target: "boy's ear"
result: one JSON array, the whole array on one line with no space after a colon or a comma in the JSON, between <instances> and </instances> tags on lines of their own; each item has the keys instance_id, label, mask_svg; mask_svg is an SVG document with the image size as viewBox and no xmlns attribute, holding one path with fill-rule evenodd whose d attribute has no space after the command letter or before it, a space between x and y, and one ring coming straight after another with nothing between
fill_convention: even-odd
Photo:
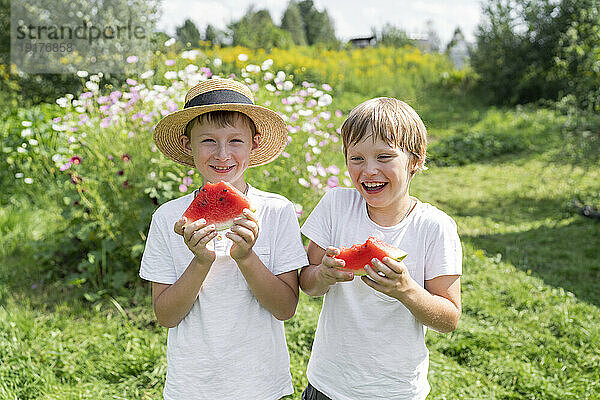
<instances>
[{"instance_id":1,"label":"boy's ear","mask_svg":"<svg viewBox=\"0 0 600 400\"><path fill-rule=\"evenodd\" d=\"M179 138L180 143L185 152L192 154L191 153L191 142L189 138L185 135L181 135Z\"/></svg>"},{"instance_id":2,"label":"boy's ear","mask_svg":"<svg viewBox=\"0 0 600 400\"><path fill-rule=\"evenodd\" d=\"M253 150L257 149L260 143L261 136L260 133L257 132L252 139L252 146L251 150L253 151Z\"/></svg>"}]
</instances>

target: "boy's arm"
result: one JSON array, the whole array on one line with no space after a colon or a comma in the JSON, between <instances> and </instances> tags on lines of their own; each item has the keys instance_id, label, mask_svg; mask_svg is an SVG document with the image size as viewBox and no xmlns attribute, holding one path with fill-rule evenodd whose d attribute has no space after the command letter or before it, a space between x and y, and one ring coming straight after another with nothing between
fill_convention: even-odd
<instances>
[{"instance_id":1,"label":"boy's arm","mask_svg":"<svg viewBox=\"0 0 600 400\"><path fill-rule=\"evenodd\" d=\"M322 296L328 291L330 286L341 281L351 281L354 277L353 273L337 270L333 266L344 266L343 260L334 259L330 256L339 254L339 250L333 247L328 247L326 251L313 242L309 241L307 253L309 261L309 265L302 268L300 272L300 288L307 294L311 296Z\"/></svg>"},{"instance_id":2,"label":"boy's arm","mask_svg":"<svg viewBox=\"0 0 600 400\"><path fill-rule=\"evenodd\" d=\"M170 328L177 326L189 312L193 305L197 297L203 282L209 270L212 263L207 265L199 262L195 256L186 269L183 275L173 284L166 284L154 282L152 284L153 307L158 323L162 326Z\"/></svg>"},{"instance_id":3,"label":"boy's arm","mask_svg":"<svg viewBox=\"0 0 600 400\"><path fill-rule=\"evenodd\" d=\"M291 318L295 313L297 305L299 292L298 289L298 277L297 270L275 275L264 265L254 251L251 251L247 258L236 260L237 264L245 279L250 289L261 305L269 311L276 318L283 321Z\"/></svg>"},{"instance_id":4,"label":"boy's arm","mask_svg":"<svg viewBox=\"0 0 600 400\"><path fill-rule=\"evenodd\" d=\"M153 282L153 306L155 314L160 325L171 328L179 324L184 317L188 314L194 303L205 278L215 258L215 253L206 248L206 244L216 236L216 231L214 225L207 225L205 221L201 219L184 227L186 221L183 217L174 225L174 231L183 237L186 245L194 253L194 257L181 277L174 284L164 284Z\"/></svg>"},{"instance_id":5,"label":"boy's arm","mask_svg":"<svg viewBox=\"0 0 600 400\"><path fill-rule=\"evenodd\" d=\"M410 275L404 264L385 256L382 262L376 259L372 259L373 269L369 266L365 267L367 275L362 277L363 281L372 288L397 299L407 307L419 322L439 332L444 333L450 332L456 329L461 314L460 275L449 275L439 276L425 282L425 287L421 287Z\"/></svg>"},{"instance_id":6,"label":"boy's arm","mask_svg":"<svg viewBox=\"0 0 600 400\"><path fill-rule=\"evenodd\" d=\"M258 236L259 227L257 218L250 210L244 209L244 216L234 219L234 226L224 235L233 241L230 251L230 255L236 262L250 289L261 305L269 311L276 318L283 321L291 318L295 313L298 300L298 278L297 270L286 272L275 276L262 262L253 250L254 245Z\"/></svg>"}]
</instances>

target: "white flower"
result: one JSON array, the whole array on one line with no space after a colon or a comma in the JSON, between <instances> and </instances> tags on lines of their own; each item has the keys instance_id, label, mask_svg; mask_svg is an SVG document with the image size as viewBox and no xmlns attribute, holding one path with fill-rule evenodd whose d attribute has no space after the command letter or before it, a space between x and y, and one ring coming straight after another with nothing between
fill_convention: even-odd
<instances>
[{"instance_id":1,"label":"white flower","mask_svg":"<svg viewBox=\"0 0 600 400\"><path fill-rule=\"evenodd\" d=\"M268 91L273 92L277 89L270 83L265 86L265 87Z\"/></svg>"},{"instance_id":2,"label":"white flower","mask_svg":"<svg viewBox=\"0 0 600 400\"><path fill-rule=\"evenodd\" d=\"M96 75L91 75L89 79L94 82L99 82L100 80L100 74Z\"/></svg>"},{"instance_id":3,"label":"white flower","mask_svg":"<svg viewBox=\"0 0 600 400\"><path fill-rule=\"evenodd\" d=\"M22 126L26 127L30 127L32 126L32 122L30 121L22 121Z\"/></svg>"},{"instance_id":4,"label":"white flower","mask_svg":"<svg viewBox=\"0 0 600 400\"><path fill-rule=\"evenodd\" d=\"M57 98L56 103L61 107L67 107L68 103L68 99L62 97L58 99Z\"/></svg>"},{"instance_id":5,"label":"white flower","mask_svg":"<svg viewBox=\"0 0 600 400\"><path fill-rule=\"evenodd\" d=\"M284 90L288 91L293 89L293 83L290 81L285 81L283 84L283 90Z\"/></svg>"},{"instance_id":6,"label":"white flower","mask_svg":"<svg viewBox=\"0 0 600 400\"><path fill-rule=\"evenodd\" d=\"M178 76L176 71L167 71L164 73L164 77L167 79L176 79L177 77Z\"/></svg>"},{"instance_id":7,"label":"white flower","mask_svg":"<svg viewBox=\"0 0 600 400\"><path fill-rule=\"evenodd\" d=\"M213 65L216 67L220 67L222 64L222 60L219 58L215 58L213 61Z\"/></svg>"},{"instance_id":8,"label":"white flower","mask_svg":"<svg viewBox=\"0 0 600 400\"><path fill-rule=\"evenodd\" d=\"M188 64L184 69L185 72L191 73L195 72L199 69L197 65L193 64Z\"/></svg>"},{"instance_id":9,"label":"white flower","mask_svg":"<svg viewBox=\"0 0 600 400\"><path fill-rule=\"evenodd\" d=\"M309 187L310 185L310 184L307 180L303 178L299 178L298 181L299 184L305 187Z\"/></svg>"},{"instance_id":10,"label":"white flower","mask_svg":"<svg viewBox=\"0 0 600 400\"><path fill-rule=\"evenodd\" d=\"M274 74L270 72L266 72L264 75L264 79L265 81L269 81L273 79L274 78Z\"/></svg>"},{"instance_id":11,"label":"white flower","mask_svg":"<svg viewBox=\"0 0 600 400\"><path fill-rule=\"evenodd\" d=\"M318 105L322 107L329 105L332 103L332 96L328 94L324 94L323 96L319 97L318 101Z\"/></svg>"},{"instance_id":12,"label":"white flower","mask_svg":"<svg viewBox=\"0 0 600 400\"><path fill-rule=\"evenodd\" d=\"M35 139L32 138L28 140L29 144L34 145L32 146L38 145L38 141Z\"/></svg>"},{"instance_id":13,"label":"white flower","mask_svg":"<svg viewBox=\"0 0 600 400\"><path fill-rule=\"evenodd\" d=\"M321 153L321 149L317 147L313 147L312 150L314 154L319 154Z\"/></svg>"},{"instance_id":14,"label":"white flower","mask_svg":"<svg viewBox=\"0 0 600 400\"><path fill-rule=\"evenodd\" d=\"M190 51L186 51L182 52L181 57L185 59L194 60L196 59L199 54L199 51L197 50L188 50Z\"/></svg>"},{"instance_id":15,"label":"white flower","mask_svg":"<svg viewBox=\"0 0 600 400\"><path fill-rule=\"evenodd\" d=\"M262 70L264 71L269 69L273 64L273 60L272 59L268 59L264 61L261 67Z\"/></svg>"},{"instance_id":16,"label":"white flower","mask_svg":"<svg viewBox=\"0 0 600 400\"><path fill-rule=\"evenodd\" d=\"M26 184L31 184L33 183L33 179L29 177L27 178L25 178L24 181Z\"/></svg>"},{"instance_id":17,"label":"white flower","mask_svg":"<svg viewBox=\"0 0 600 400\"><path fill-rule=\"evenodd\" d=\"M78 108L77 106L75 110L79 113L83 113L87 110L84 107L80 106Z\"/></svg>"},{"instance_id":18,"label":"white flower","mask_svg":"<svg viewBox=\"0 0 600 400\"><path fill-rule=\"evenodd\" d=\"M56 163L60 163L62 161L63 157L63 156L59 154L56 154L52 156L52 160Z\"/></svg>"},{"instance_id":19,"label":"white flower","mask_svg":"<svg viewBox=\"0 0 600 400\"><path fill-rule=\"evenodd\" d=\"M253 73L260 72L261 69L260 66L252 64L250 64L245 67L245 68L247 72Z\"/></svg>"},{"instance_id":20,"label":"white flower","mask_svg":"<svg viewBox=\"0 0 600 400\"><path fill-rule=\"evenodd\" d=\"M322 91L318 90L313 93L313 97L317 98L323 96L324 93Z\"/></svg>"},{"instance_id":21,"label":"white flower","mask_svg":"<svg viewBox=\"0 0 600 400\"><path fill-rule=\"evenodd\" d=\"M96 83L92 81L87 81L85 84L86 88L93 92L98 91L99 87L100 86Z\"/></svg>"},{"instance_id":22,"label":"white flower","mask_svg":"<svg viewBox=\"0 0 600 400\"><path fill-rule=\"evenodd\" d=\"M309 116L313 114L313 110L309 110L311 109L307 110L299 110L298 113L299 115L304 116Z\"/></svg>"},{"instance_id":23,"label":"white flower","mask_svg":"<svg viewBox=\"0 0 600 400\"><path fill-rule=\"evenodd\" d=\"M26 149L22 147L18 147L17 150L18 153L26 153L27 151Z\"/></svg>"},{"instance_id":24,"label":"white flower","mask_svg":"<svg viewBox=\"0 0 600 400\"><path fill-rule=\"evenodd\" d=\"M286 75L284 71L278 71L277 74L277 79L280 81L284 81L286 77Z\"/></svg>"},{"instance_id":25,"label":"white flower","mask_svg":"<svg viewBox=\"0 0 600 400\"><path fill-rule=\"evenodd\" d=\"M314 137L313 138L312 136L308 138L307 143L308 145L312 147L316 146L318 142L317 141Z\"/></svg>"},{"instance_id":26,"label":"white flower","mask_svg":"<svg viewBox=\"0 0 600 400\"><path fill-rule=\"evenodd\" d=\"M242 61L243 62L247 61L248 59L248 55L247 55L243 53L242 53L238 55L238 60Z\"/></svg>"},{"instance_id":27,"label":"white flower","mask_svg":"<svg viewBox=\"0 0 600 400\"><path fill-rule=\"evenodd\" d=\"M153 76L154 75L154 71L152 70L148 70L141 74L140 77L142 79L147 79Z\"/></svg>"},{"instance_id":28,"label":"white flower","mask_svg":"<svg viewBox=\"0 0 600 400\"><path fill-rule=\"evenodd\" d=\"M175 38L172 38L168 39L168 40L164 42L164 44L166 47L170 47L171 45L175 44L176 40Z\"/></svg>"},{"instance_id":29,"label":"white flower","mask_svg":"<svg viewBox=\"0 0 600 400\"><path fill-rule=\"evenodd\" d=\"M76 73L78 77L83 78L87 77L88 76L88 72L83 70L78 70L80 71L76 71L78 72Z\"/></svg>"},{"instance_id":30,"label":"white flower","mask_svg":"<svg viewBox=\"0 0 600 400\"><path fill-rule=\"evenodd\" d=\"M23 178L24 174L20 172L16 173L15 174L15 179L16 177L18 179Z\"/></svg>"},{"instance_id":31,"label":"white flower","mask_svg":"<svg viewBox=\"0 0 600 400\"><path fill-rule=\"evenodd\" d=\"M28 129L23 129L21 132L21 136L24 137L26 137L32 135L32 133L31 129L27 128Z\"/></svg>"}]
</instances>

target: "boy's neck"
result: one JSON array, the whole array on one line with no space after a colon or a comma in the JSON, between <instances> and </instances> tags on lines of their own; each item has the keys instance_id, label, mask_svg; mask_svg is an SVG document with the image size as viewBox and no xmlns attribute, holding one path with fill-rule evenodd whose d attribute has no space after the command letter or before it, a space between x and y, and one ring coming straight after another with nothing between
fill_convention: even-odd
<instances>
[{"instance_id":1,"label":"boy's neck","mask_svg":"<svg viewBox=\"0 0 600 400\"><path fill-rule=\"evenodd\" d=\"M372 221L381 226L388 227L396 225L406 218L409 215L416 204L416 200L407 195L407 196L396 203L398 205L393 207L377 208L367 205L367 212L368 216Z\"/></svg>"}]
</instances>

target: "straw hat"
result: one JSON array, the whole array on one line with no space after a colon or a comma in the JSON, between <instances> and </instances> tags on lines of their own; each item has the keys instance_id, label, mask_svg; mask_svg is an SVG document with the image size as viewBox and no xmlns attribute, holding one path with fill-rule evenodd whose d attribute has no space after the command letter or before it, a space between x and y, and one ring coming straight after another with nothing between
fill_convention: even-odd
<instances>
[{"instance_id":1,"label":"straw hat","mask_svg":"<svg viewBox=\"0 0 600 400\"><path fill-rule=\"evenodd\" d=\"M194 167L193 156L181 146L179 137L185 134L186 125L193 119L199 115L213 111L237 111L246 115L253 121L260 136L260 141L258 147L250 152L249 167L267 164L277 158L283 150L287 142L287 130L285 122L278 114L271 110L261 106L255 105L252 92L245 84L229 79L211 79L202 82L191 88L186 95L184 108L166 116L155 127L153 138L159 150L172 160L184 165Z\"/></svg>"}]
</instances>

